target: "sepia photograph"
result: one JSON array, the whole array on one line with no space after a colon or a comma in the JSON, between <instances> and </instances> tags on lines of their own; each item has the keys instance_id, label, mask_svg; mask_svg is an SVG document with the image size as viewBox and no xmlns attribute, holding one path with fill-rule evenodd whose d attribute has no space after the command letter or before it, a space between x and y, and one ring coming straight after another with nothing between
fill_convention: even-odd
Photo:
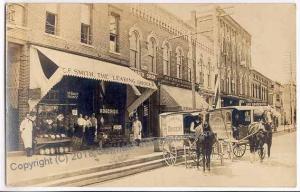
<instances>
[{"instance_id":1,"label":"sepia photograph","mask_svg":"<svg viewBox=\"0 0 300 192\"><path fill-rule=\"evenodd\" d=\"M1 138L5 145L3 170L6 188L41 187L74 187L98 189L108 186L120 191L123 187L171 188L183 187L194 190L213 187L234 188L254 187L293 189L299 185L297 178L297 103L296 81L297 77L296 62L296 3L183 3L140 3L80 2L30 2L22 1L4 3L4 79L5 98L4 109L5 133Z\"/></svg>"}]
</instances>

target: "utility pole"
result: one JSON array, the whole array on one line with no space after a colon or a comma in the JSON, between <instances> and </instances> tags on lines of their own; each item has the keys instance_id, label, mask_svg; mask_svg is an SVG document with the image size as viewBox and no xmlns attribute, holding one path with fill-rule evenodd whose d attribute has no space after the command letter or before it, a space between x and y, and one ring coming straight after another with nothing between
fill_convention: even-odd
<instances>
[{"instance_id":1,"label":"utility pole","mask_svg":"<svg viewBox=\"0 0 300 192\"><path fill-rule=\"evenodd\" d=\"M294 120L293 115L294 117L293 102L293 98L292 94L293 88L292 89L293 83L293 73L292 64L291 51L289 55L290 71L291 75L290 86L290 102L291 118L291 123L292 127L294 124Z\"/></svg>"},{"instance_id":2,"label":"utility pole","mask_svg":"<svg viewBox=\"0 0 300 192\"><path fill-rule=\"evenodd\" d=\"M221 66L219 60L219 52L220 54L219 45L219 34L218 17L219 17L218 8L217 6L214 6L213 19L213 28L214 46L215 64L217 68L217 78L215 81L215 95L214 93L215 101L215 108L220 108L221 106L221 99L220 95L221 93L220 86L221 70Z\"/></svg>"}]
</instances>

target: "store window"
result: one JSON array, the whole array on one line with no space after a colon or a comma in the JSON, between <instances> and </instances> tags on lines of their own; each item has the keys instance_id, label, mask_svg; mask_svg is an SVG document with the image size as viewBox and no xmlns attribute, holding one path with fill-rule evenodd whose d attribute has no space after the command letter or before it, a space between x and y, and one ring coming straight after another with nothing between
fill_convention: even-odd
<instances>
[{"instance_id":1,"label":"store window","mask_svg":"<svg viewBox=\"0 0 300 192\"><path fill-rule=\"evenodd\" d=\"M137 31L133 31L130 36L130 60L131 66L136 68L139 69L140 67L140 36L138 32Z\"/></svg>"},{"instance_id":2,"label":"store window","mask_svg":"<svg viewBox=\"0 0 300 192\"><path fill-rule=\"evenodd\" d=\"M157 46L156 41L153 37L151 38L150 38L148 46L148 50L150 63L150 70L148 70L154 73L156 73L156 68L157 52Z\"/></svg>"},{"instance_id":3,"label":"store window","mask_svg":"<svg viewBox=\"0 0 300 192\"><path fill-rule=\"evenodd\" d=\"M182 74L183 58L183 52L181 48L177 48L176 53L176 62L177 60L176 65L177 75L176 77L180 79L182 79Z\"/></svg>"},{"instance_id":4,"label":"store window","mask_svg":"<svg viewBox=\"0 0 300 192\"><path fill-rule=\"evenodd\" d=\"M56 14L50 13L51 12L46 12L46 17L45 32L49 34L55 35L56 33L56 28L57 18Z\"/></svg>"},{"instance_id":5,"label":"store window","mask_svg":"<svg viewBox=\"0 0 300 192\"><path fill-rule=\"evenodd\" d=\"M90 22L91 18L90 9L91 9L90 5L86 4L82 4L81 7L81 43L90 44L91 44L92 41L90 40L92 39L91 30Z\"/></svg>"},{"instance_id":6,"label":"store window","mask_svg":"<svg viewBox=\"0 0 300 192\"><path fill-rule=\"evenodd\" d=\"M164 43L163 50L163 74L165 75L169 75L170 77L170 58L171 54L170 47L168 43L166 43L165 45Z\"/></svg>"},{"instance_id":7,"label":"store window","mask_svg":"<svg viewBox=\"0 0 300 192\"><path fill-rule=\"evenodd\" d=\"M111 12L110 19L110 25L109 23L110 29L110 51L119 53L119 24L120 16L116 14L112 13Z\"/></svg>"}]
</instances>

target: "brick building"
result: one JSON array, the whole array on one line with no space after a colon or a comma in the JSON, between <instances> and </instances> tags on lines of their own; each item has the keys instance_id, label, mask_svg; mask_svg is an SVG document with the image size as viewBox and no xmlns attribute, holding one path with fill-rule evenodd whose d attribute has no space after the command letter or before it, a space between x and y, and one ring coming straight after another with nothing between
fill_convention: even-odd
<instances>
[{"instance_id":1,"label":"brick building","mask_svg":"<svg viewBox=\"0 0 300 192\"><path fill-rule=\"evenodd\" d=\"M8 136L10 141L9 150L14 150L20 147L18 125L28 111L35 111L38 115L38 119L49 118L61 112L71 116L81 113L88 115L95 114L104 119L103 128L112 128L124 135L129 134L130 115L137 113L143 124L143 137L158 136L158 113L165 111L173 111L193 108L190 97L192 84L192 78L196 76L192 70L195 64L195 41L188 36L194 29L178 18L156 5L148 4L37 4L13 3L6 6L7 11L7 98L8 122L7 120ZM206 106L200 95L196 94L196 108L202 108ZM182 93L181 98L175 93Z\"/></svg>"},{"instance_id":2,"label":"brick building","mask_svg":"<svg viewBox=\"0 0 300 192\"><path fill-rule=\"evenodd\" d=\"M263 105L272 105L273 103L272 97L271 94L272 85L274 84L273 81L268 78L261 73L254 69L252 69L250 75L250 97L253 102L261 102L265 104Z\"/></svg>"},{"instance_id":3,"label":"brick building","mask_svg":"<svg viewBox=\"0 0 300 192\"><path fill-rule=\"evenodd\" d=\"M221 106L240 105L248 100L250 96L250 69L252 65L251 60L251 36L244 28L222 9L218 7L214 7L212 11L208 11L204 13L198 13L196 17L197 19L197 30L201 32L205 36L213 41L214 56L214 60L217 65L217 72L220 78Z\"/></svg>"}]
</instances>

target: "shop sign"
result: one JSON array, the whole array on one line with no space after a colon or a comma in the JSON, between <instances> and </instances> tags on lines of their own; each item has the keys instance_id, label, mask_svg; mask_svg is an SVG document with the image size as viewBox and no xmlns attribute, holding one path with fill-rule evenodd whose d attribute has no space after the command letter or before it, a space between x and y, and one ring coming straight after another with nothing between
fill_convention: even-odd
<instances>
[{"instance_id":1,"label":"shop sign","mask_svg":"<svg viewBox=\"0 0 300 192\"><path fill-rule=\"evenodd\" d=\"M245 102L245 105L248 106L267 106L268 105L267 102Z\"/></svg>"},{"instance_id":2,"label":"shop sign","mask_svg":"<svg viewBox=\"0 0 300 192\"><path fill-rule=\"evenodd\" d=\"M157 75L152 73L147 72L149 71L143 70L143 71L135 69L136 68L130 68L142 77L149 80L153 80L153 81L157 79Z\"/></svg>"},{"instance_id":3,"label":"shop sign","mask_svg":"<svg viewBox=\"0 0 300 192\"><path fill-rule=\"evenodd\" d=\"M78 99L78 98L79 93L78 92L68 91L67 94L67 98L70 99Z\"/></svg>"},{"instance_id":4,"label":"shop sign","mask_svg":"<svg viewBox=\"0 0 300 192\"><path fill-rule=\"evenodd\" d=\"M78 114L78 113L77 109L72 109L72 115L73 115L77 116Z\"/></svg>"},{"instance_id":5,"label":"shop sign","mask_svg":"<svg viewBox=\"0 0 300 192\"><path fill-rule=\"evenodd\" d=\"M160 82L163 84L179 87L184 88L191 89L192 87L191 82L185 80L172 77L164 75L165 76L160 77Z\"/></svg>"},{"instance_id":6,"label":"shop sign","mask_svg":"<svg viewBox=\"0 0 300 192\"><path fill-rule=\"evenodd\" d=\"M116 130L121 130L122 129L122 125L113 125L113 129Z\"/></svg>"},{"instance_id":7,"label":"shop sign","mask_svg":"<svg viewBox=\"0 0 300 192\"><path fill-rule=\"evenodd\" d=\"M101 110L100 108L100 113L103 114L118 114L119 113L118 109L114 109L102 108Z\"/></svg>"},{"instance_id":8,"label":"shop sign","mask_svg":"<svg viewBox=\"0 0 300 192\"><path fill-rule=\"evenodd\" d=\"M106 81L111 81L126 84L133 84L137 86L139 86L153 88L155 87L154 83L150 81L146 81L138 79L134 77L130 77L125 75L121 73L117 74L113 74L108 72L100 72L88 70L84 70L73 68L62 68L63 73L64 75L68 75L82 77L96 79L98 79Z\"/></svg>"},{"instance_id":9,"label":"shop sign","mask_svg":"<svg viewBox=\"0 0 300 192\"><path fill-rule=\"evenodd\" d=\"M41 97L41 89L39 88L35 88L37 89L29 89L29 98L33 100L40 99Z\"/></svg>"},{"instance_id":10,"label":"shop sign","mask_svg":"<svg viewBox=\"0 0 300 192\"><path fill-rule=\"evenodd\" d=\"M179 114L171 114L173 115L160 116L160 123L161 135L162 137L170 135L183 135L184 132L183 127L183 115Z\"/></svg>"}]
</instances>

